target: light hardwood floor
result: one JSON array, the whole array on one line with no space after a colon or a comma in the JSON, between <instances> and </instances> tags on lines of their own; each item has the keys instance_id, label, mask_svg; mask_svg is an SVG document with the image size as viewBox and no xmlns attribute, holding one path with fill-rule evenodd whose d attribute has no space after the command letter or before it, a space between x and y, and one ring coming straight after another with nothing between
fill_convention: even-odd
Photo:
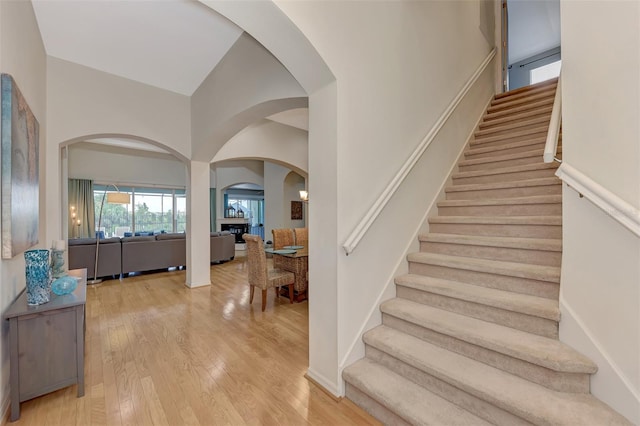
<instances>
[{"instance_id":1,"label":"light hardwood floor","mask_svg":"<svg viewBox=\"0 0 640 426\"><path fill-rule=\"evenodd\" d=\"M233 261L211 267L212 286L195 289L185 288L185 271L156 273L105 282L88 288L85 360L86 384L84 398L76 398L76 385L21 404L21 419L11 425L232 425L379 424L347 399L337 402L304 378L308 363L308 306L307 302L290 305L286 298L275 299L274 291L270 291L266 312L261 312L259 291L250 306L245 257L239 257Z\"/></svg>"}]
</instances>

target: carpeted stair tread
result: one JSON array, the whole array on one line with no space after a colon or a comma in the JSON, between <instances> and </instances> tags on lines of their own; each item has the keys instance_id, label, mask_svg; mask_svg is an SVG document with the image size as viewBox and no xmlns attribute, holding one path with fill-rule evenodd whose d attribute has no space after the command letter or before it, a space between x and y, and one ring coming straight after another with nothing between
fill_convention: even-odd
<instances>
[{"instance_id":1,"label":"carpeted stair tread","mask_svg":"<svg viewBox=\"0 0 640 426\"><path fill-rule=\"evenodd\" d=\"M453 179L459 179L483 176L498 175L538 170L551 169L555 169L560 166L556 163L544 163L540 163L523 165L490 169L454 173L452 176Z\"/></svg>"},{"instance_id":2,"label":"carpeted stair tread","mask_svg":"<svg viewBox=\"0 0 640 426\"><path fill-rule=\"evenodd\" d=\"M474 140L470 141L468 149L474 151L482 149L489 150L496 150L511 146L515 144L529 144L546 143L547 132L545 131L533 134L499 139L494 141L486 141L482 140L478 141Z\"/></svg>"},{"instance_id":3,"label":"carpeted stair tread","mask_svg":"<svg viewBox=\"0 0 640 426\"><path fill-rule=\"evenodd\" d=\"M495 97L496 100L507 98L522 94L526 94L536 92L542 90L547 90L553 88L554 90L557 86L558 78L554 78L542 82L527 86L525 86L505 92L496 94Z\"/></svg>"},{"instance_id":4,"label":"carpeted stair tread","mask_svg":"<svg viewBox=\"0 0 640 426\"><path fill-rule=\"evenodd\" d=\"M474 141L473 139L472 145L480 145L491 142L504 141L527 136L538 134L543 134L548 132L548 123L547 125L534 127L511 132L505 134L493 135L474 136Z\"/></svg>"},{"instance_id":5,"label":"carpeted stair tread","mask_svg":"<svg viewBox=\"0 0 640 426\"><path fill-rule=\"evenodd\" d=\"M437 278L413 274L406 274L395 279L396 285L409 287L414 289L484 305L505 310L543 318L559 322L560 316L559 305L557 301L549 299L479 286Z\"/></svg>"},{"instance_id":6,"label":"carpeted stair tread","mask_svg":"<svg viewBox=\"0 0 640 426\"><path fill-rule=\"evenodd\" d=\"M562 202L562 195L539 195L541 196L519 197L492 199L480 199L458 200L445 200L437 203L437 207L455 207L478 206L512 205L527 204L558 204Z\"/></svg>"},{"instance_id":7,"label":"carpeted stair tread","mask_svg":"<svg viewBox=\"0 0 640 426\"><path fill-rule=\"evenodd\" d=\"M520 106L525 105L541 100L547 100L554 101L554 95L552 91L548 91L546 92L541 92L533 94L524 98L515 98L507 99L503 101L497 100L499 101L494 100L487 110L489 112L504 110L505 109L516 108Z\"/></svg>"},{"instance_id":8,"label":"carpeted stair tread","mask_svg":"<svg viewBox=\"0 0 640 426\"><path fill-rule=\"evenodd\" d=\"M394 298L381 303L380 309L384 313L402 319L406 321L474 345L484 348L558 372L571 373L595 373L598 369L592 361L560 341L473 318L429 306L404 299Z\"/></svg>"},{"instance_id":9,"label":"carpeted stair tread","mask_svg":"<svg viewBox=\"0 0 640 426\"><path fill-rule=\"evenodd\" d=\"M500 153L503 151L524 147L531 147L537 145L543 149L546 139L542 134L541 136L527 140L517 142L507 143L499 145L486 147L472 148L466 151L465 152L465 157L475 156L484 154L495 153L495 155L501 155Z\"/></svg>"},{"instance_id":10,"label":"carpeted stair tread","mask_svg":"<svg viewBox=\"0 0 640 426\"><path fill-rule=\"evenodd\" d=\"M479 258L455 256L435 253L421 252L410 253L407 257L409 262L413 262L441 266L478 272L509 276L555 283L559 283L560 279L560 268L548 266L510 262L499 261Z\"/></svg>"},{"instance_id":11,"label":"carpeted stair tread","mask_svg":"<svg viewBox=\"0 0 640 426\"><path fill-rule=\"evenodd\" d=\"M365 393L371 398L411 424L422 425L491 425L456 405L438 396L415 383L371 360L365 358L344 369L343 374L344 380Z\"/></svg>"},{"instance_id":12,"label":"carpeted stair tread","mask_svg":"<svg viewBox=\"0 0 640 426\"><path fill-rule=\"evenodd\" d=\"M477 245L495 247L524 249L562 252L562 241L558 239L523 238L511 237L477 236L471 235L451 234L429 233L419 235L419 241L450 243L470 245Z\"/></svg>"},{"instance_id":13,"label":"carpeted stair tread","mask_svg":"<svg viewBox=\"0 0 640 426\"><path fill-rule=\"evenodd\" d=\"M457 192L477 190L505 189L510 188L518 188L536 186L557 185L561 185L562 181L556 177L548 177L544 178L540 178L512 181L506 181L487 183L456 185L447 186L444 192Z\"/></svg>"},{"instance_id":14,"label":"carpeted stair tread","mask_svg":"<svg viewBox=\"0 0 640 426\"><path fill-rule=\"evenodd\" d=\"M547 96L554 96L557 85L548 86L530 90L526 92L518 93L510 93L509 95L502 97L494 97L491 103L492 106L496 106L508 102L516 100L528 100L537 99L533 96L538 96L543 94Z\"/></svg>"},{"instance_id":15,"label":"carpeted stair tread","mask_svg":"<svg viewBox=\"0 0 640 426\"><path fill-rule=\"evenodd\" d=\"M540 147L542 148L538 149L509 154L505 154L486 157L475 159L463 160L458 163L459 167L482 164L504 161L516 160L526 158L539 157L542 162L544 147ZM558 147L557 153L562 153L562 147Z\"/></svg>"},{"instance_id":16,"label":"carpeted stair tread","mask_svg":"<svg viewBox=\"0 0 640 426\"><path fill-rule=\"evenodd\" d=\"M522 120L530 119L534 117L543 116L550 117L552 110L552 105L548 105L546 106L537 108L537 109L506 115L503 117L485 120L482 121L479 125L479 129L489 129L493 127L501 125Z\"/></svg>"},{"instance_id":17,"label":"carpeted stair tread","mask_svg":"<svg viewBox=\"0 0 640 426\"><path fill-rule=\"evenodd\" d=\"M551 98L541 100L537 100L534 102L527 103L520 106L508 108L509 109L487 111L483 119L485 121L490 121L494 119L502 118L508 116L536 110L545 108L553 105L553 98L549 97Z\"/></svg>"},{"instance_id":18,"label":"carpeted stair tread","mask_svg":"<svg viewBox=\"0 0 640 426\"><path fill-rule=\"evenodd\" d=\"M605 404L588 394L557 392L482 363L452 352L383 325L366 333L364 337L365 342L397 359L476 397L488 402L533 424L546 425L630 425L628 421Z\"/></svg>"},{"instance_id":19,"label":"carpeted stair tread","mask_svg":"<svg viewBox=\"0 0 640 426\"><path fill-rule=\"evenodd\" d=\"M503 132L513 131L525 127L530 126L539 125L543 123L548 126L549 121L549 117L542 115L524 120L520 120L502 124L487 128L481 128L474 133L475 137L486 135Z\"/></svg>"},{"instance_id":20,"label":"carpeted stair tread","mask_svg":"<svg viewBox=\"0 0 640 426\"><path fill-rule=\"evenodd\" d=\"M562 216L436 216L429 219L429 223L468 224L481 224L504 225L554 225L558 226L562 225Z\"/></svg>"}]
</instances>

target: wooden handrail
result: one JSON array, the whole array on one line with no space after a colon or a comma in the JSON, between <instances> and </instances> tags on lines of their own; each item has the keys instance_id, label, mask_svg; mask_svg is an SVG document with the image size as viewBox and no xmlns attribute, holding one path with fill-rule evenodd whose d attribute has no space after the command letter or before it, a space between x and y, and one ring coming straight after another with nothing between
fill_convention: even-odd
<instances>
[{"instance_id":1,"label":"wooden handrail","mask_svg":"<svg viewBox=\"0 0 640 426\"><path fill-rule=\"evenodd\" d=\"M557 148L562 115L562 102L561 79L561 74L558 79L554 101L551 116L546 142L543 155L543 159L545 163L550 163L556 160Z\"/></svg>"},{"instance_id":2,"label":"wooden handrail","mask_svg":"<svg viewBox=\"0 0 640 426\"><path fill-rule=\"evenodd\" d=\"M637 236L640 237L640 210L596 182L575 168L564 162L559 168L556 173L559 178L582 196L590 201Z\"/></svg>"},{"instance_id":3,"label":"wooden handrail","mask_svg":"<svg viewBox=\"0 0 640 426\"><path fill-rule=\"evenodd\" d=\"M389 183L384 190L350 234L343 246L347 256L353 252L363 237L386 206L393 195L433 141L438 133L461 101L489 64L496 54L496 49L494 48L483 61L475 72L469 79L438 119L432 128L421 142L412 153Z\"/></svg>"}]
</instances>

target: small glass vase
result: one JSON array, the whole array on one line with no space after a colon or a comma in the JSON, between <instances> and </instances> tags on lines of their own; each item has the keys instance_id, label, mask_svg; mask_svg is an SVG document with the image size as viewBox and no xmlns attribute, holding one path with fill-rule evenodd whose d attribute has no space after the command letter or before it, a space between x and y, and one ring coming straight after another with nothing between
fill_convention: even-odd
<instances>
[{"instance_id":1,"label":"small glass vase","mask_svg":"<svg viewBox=\"0 0 640 426\"><path fill-rule=\"evenodd\" d=\"M39 305L49 302L50 298L50 293L51 279L49 257L49 250L43 249L36 249L34 250L28 250L24 252L25 260L26 287L27 299L27 305Z\"/></svg>"},{"instance_id":2,"label":"small glass vase","mask_svg":"<svg viewBox=\"0 0 640 426\"><path fill-rule=\"evenodd\" d=\"M51 249L51 268L52 278L54 279L62 277L66 274L64 256L64 250Z\"/></svg>"}]
</instances>

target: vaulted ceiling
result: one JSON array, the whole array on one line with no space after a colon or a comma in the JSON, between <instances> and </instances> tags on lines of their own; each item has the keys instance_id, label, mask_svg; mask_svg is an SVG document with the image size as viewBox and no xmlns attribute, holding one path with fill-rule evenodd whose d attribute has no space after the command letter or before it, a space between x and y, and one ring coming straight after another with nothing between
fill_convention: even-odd
<instances>
[{"instance_id":1,"label":"vaulted ceiling","mask_svg":"<svg viewBox=\"0 0 640 426\"><path fill-rule=\"evenodd\" d=\"M227 53L242 34L242 29L200 2L188 0L153 0L149 1L131 0L32 0L33 6L47 55L190 97ZM308 126L308 110L304 107L267 117L273 121L306 130ZM164 151L154 146L135 141L104 138L91 141L95 143L145 151Z\"/></svg>"},{"instance_id":2,"label":"vaulted ceiling","mask_svg":"<svg viewBox=\"0 0 640 426\"><path fill-rule=\"evenodd\" d=\"M86 1L34 0L33 5L45 48L48 55L157 87L190 96L224 56L242 33L241 29L209 8L198 2L183 0L157 1L110 1L98 0Z\"/></svg>"}]
</instances>

